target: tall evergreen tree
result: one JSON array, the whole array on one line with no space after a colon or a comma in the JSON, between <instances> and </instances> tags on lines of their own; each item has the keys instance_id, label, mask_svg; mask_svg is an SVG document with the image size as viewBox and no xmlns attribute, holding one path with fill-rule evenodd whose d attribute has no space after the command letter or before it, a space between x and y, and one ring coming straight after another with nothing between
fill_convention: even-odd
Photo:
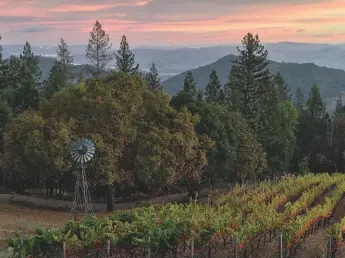
<instances>
[{"instance_id":1,"label":"tall evergreen tree","mask_svg":"<svg viewBox=\"0 0 345 258\"><path fill-rule=\"evenodd\" d=\"M344 106L343 104L341 95L340 94L337 98L336 102L336 106L334 111L333 118L335 121L339 120L344 114L345 113L344 110Z\"/></svg>"},{"instance_id":2,"label":"tall evergreen tree","mask_svg":"<svg viewBox=\"0 0 345 258\"><path fill-rule=\"evenodd\" d=\"M204 94L202 89L199 89L197 93L197 94L196 98L197 102L202 102L204 99Z\"/></svg>"},{"instance_id":3,"label":"tall evergreen tree","mask_svg":"<svg viewBox=\"0 0 345 258\"><path fill-rule=\"evenodd\" d=\"M145 78L148 88L152 91L160 90L162 88L161 85L159 75L154 63L153 62L149 72L145 75Z\"/></svg>"},{"instance_id":4,"label":"tall evergreen tree","mask_svg":"<svg viewBox=\"0 0 345 258\"><path fill-rule=\"evenodd\" d=\"M37 86L40 84L42 73L39 66L39 57L35 56L31 49L31 46L29 42L26 42L25 46L24 46L22 54L20 55L21 67L22 68L25 75L29 75L34 82Z\"/></svg>"},{"instance_id":5,"label":"tall evergreen tree","mask_svg":"<svg viewBox=\"0 0 345 258\"><path fill-rule=\"evenodd\" d=\"M72 69L72 65L74 61L74 57L70 51L66 42L61 37L60 43L58 46L57 53L58 61L60 62L62 70L66 77L66 83L68 78L70 78Z\"/></svg>"},{"instance_id":6,"label":"tall evergreen tree","mask_svg":"<svg viewBox=\"0 0 345 258\"><path fill-rule=\"evenodd\" d=\"M220 89L219 94L219 103L221 104L225 104L226 103L226 99L224 91L226 90L224 89Z\"/></svg>"},{"instance_id":7,"label":"tall evergreen tree","mask_svg":"<svg viewBox=\"0 0 345 258\"><path fill-rule=\"evenodd\" d=\"M4 88L7 80L5 78L7 74L7 67L8 67L4 59L3 58L3 48L1 44L0 45L0 89ZM2 38L1 34L0 37L0 43L2 39Z\"/></svg>"},{"instance_id":8,"label":"tall evergreen tree","mask_svg":"<svg viewBox=\"0 0 345 258\"><path fill-rule=\"evenodd\" d=\"M296 120L295 112L292 106L286 103L287 95L287 90L280 75L273 79L268 68L269 61L267 59L268 52L260 42L258 35L254 36L249 32L242 40L243 47L240 51L238 47L239 56L232 68L229 75L228 82L225 88L225 93L226 99L229 104L230 109L240 112L246 119L257 140L262 146L266 154L268 167L271 174L286 170L290 161L292 155L295 142L294 135ZM277 85L278 81L281 87Z\"/></svg>"},{"instance_id":9,"label":"tall evergreen tree","mask_svg":"<svg viewBox=\"0 0 345 258\"><path fill-rule=\"evenodd\" d=\"M66 75L64 72L60 62L56 61L51 69L48 79L44 82L45 85L42 92L44 98L49 99L53 96L54 93L59 92L62 88L66 87L67 83Z\"/></svg>"},{"instance_id":10,"label":"tall evergreen tree","mask_svg":"<svg viewBox=\"0 0 345 258\"><path fill-rule=\"evenodd\" d=\"M97 20L94 25L92 32L90 32L90 37L88 45L86 51L86 56L89 60L92 66L88 66L88 70L95 78L99 78L101 74L109 63L113 58L113 56L110 51L111 51L112 45L110 42L109 36L102 28L102 26L98 20Z\"/></svg>"},{"instance_id":11,"label":"tall evergreen tree","mask_svg":"<svg viewBox=\"0 0 345 258\"><path fill-rule=\"evenodd\" d=\"M291 99L292 94L290 92L290 88L285 81L283 77L280 73L277 73L274 77L273 79L276 86L277 87L279 96L282 101L286 100L290 101Z\"/></svg>"},{"instance_id":12,"label":"tall evergreen tree","mask_svg":"<svg viewBox=\"0 0 345 258\"><path fill-rule=\"evenodd\" d=\"M27 41L24 47L23 51L19 58L20 64L20 85L18 89L16 112L22 112L29 108L36 109L39 104L39 91L41 84L41 77L42 73L39 66L39 60L37 56L35 56L31 49L31 46Z\"/></svg>"},{"instance_id":13,"label":"tall evergreen tree","mask_svg":"<svg viewBox=\"0 0 345 258\"><path fill-rule=\"evenodd\" d=\"M184 81L184 85L183 92L185 92L189 95L191 102L193 99L194 101L197 94L197 88L195 80L191 71L188 71Z\"/></svg>"},{"instance_id":14,"label":"tall evergreen tree","mask_svg":"<svg viewBox=\"0 0 345 258\"><path fill-rule=\"evenodd\" d=\"M258 117L258 113L262 104L262 98L267 92L266 86L269 85L272 77L269 72L268 67L269 62L267 59L268 52L260 42L258 35L254 36L249 32L242 40L243 49L238 48L239 58L233 62L234 64L229 75L228 88L228 92L231 92L229 98L233 109L240 111L252 126L256 123L256 117Z\"/></svg>"},{"instance_id":15,"label":"tall evergreen tree","mask_svg":"<svg viewBox=\"0 0 345 258\"><path fill-rule=\"evenodd\" d=\"M3 48L1 44L0 45L0 59L2 62L3 58ZM2 40L2 36L0 34L0 42Z\"/></svg>"},{"instance_id":16,"label":"tall evergreen tree","mask_svg":"<svg viewBox=\"0 0 345 258\"><path fill-rule=\"evenodd\" d=\"M123 35L122 38L120 45L120 48L115 56L116 60L116 67L121 71L127 73L134 74L138 72L139 68L139 64L138 63L135 67L135 57L131 50L129 49L129 45L128 43L125 35Z\"/></svg>"},{"instance_id":17,"label":"tall evergreen tree","mask_svg":"<svg viewBox=\"0 0 345 258\"><path fill-rule=\"evenodd\" d=\"M216 72L216 70L213 70L210 75L208 84L207 85L205 89L205 100L210 103L214 103L219 102L221 93L221 84L218 76Z\"/></svg>"},{"instance_id":18,"label":"tall evergreen tree","mask_svg":"<svg viewBox=\"0 0 345 258\"><path fill-rule=\"evenodd\" d=\"M53 95L55 93L59 91L63 88L67 86L69 80L72 76L72 65L74 58L70 51L69 52L68 46L62 38L58 47L57 52L58 60L55 61L53 66L50 72L49 78L44 82L45 86L43 90L43 96L49 100Z\"/></svg>"},{"instance_id":19,"label":"tall evergreen tree","mask_svg":"<svg viewBox=\"0 0 345 258\"><path fill-rule=\"evenodd\" d=\"M8 104L7 96L6 95L4 91L6 90L8 82L7 78L8 72L8 66L6 62L3 58L3 48L1 44L0 45L0 135L2 138L2 133L4 128L7 123L10 114L12 110ZM0 36L0 42L2 39L1 34Z\"/></svg>"},{"instance_id":20,"label":"tall evergreen tree","mask_svg":"<svg viewBox=\"0 0 345 258\"><path fill-rule=\"evenodd\" d=\"M299 86L296 91L295 102L295 106L298 112L300 113L303 109L305 103L304 96L304 95L301 88Z\"/></svg>"},{"instance_id":21,"label":"tall evergreen tree","mask_svg":"<svg viewBox=\"0 0 345 258\"><path fill-rule=\"evenodd\" d=\"M197 90L196 83L193 76L191 71L188 71L186 76L184 80L184 86L182 90L175 96L172 98L171 102L172 106L178 109L179 109L185 106L191 105L196 102L197 96Z\"/></svg>"},{"instance_id":22,"label":"tall evergreen tree","mask_svg":"<svg viewBox=\"0 0 345 258\"><path fill-rule=\"evenodd\" d=\"M326 111L326 106L322 99L319 88L315 84L311 89L309 95L306 105L305 110L302 110L299 116L297 131L296 135L297 137L297 146L298 156L301 157L309 155L310 159L309 160L310 167L312 171L317 171L321 172L320 169L322 170L319 159L320 155L323 155L322 150L324 147L325 143L328 143L328 131L330 127L330 119Z\"/></svg>"}]
</instances>

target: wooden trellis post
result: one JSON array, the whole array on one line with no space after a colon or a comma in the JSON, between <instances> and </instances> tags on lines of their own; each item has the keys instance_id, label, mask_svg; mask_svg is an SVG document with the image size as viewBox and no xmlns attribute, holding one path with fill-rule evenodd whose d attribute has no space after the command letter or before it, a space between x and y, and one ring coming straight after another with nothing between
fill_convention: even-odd
<instances>
[{"instance_id":1,"label":"wooden trellis post","mask_svg":"<svg viewBox=\"0 0 345 258\"><path fill-rule=\"evenodd\" d=\"M66 246L64 241L63 244L63 258L66 258Z\"/></svg>"},{"instance_id":2,"label":"wooden trellis post","mask_svg":"<svg viewBox=\"0 0 345 258\"><path fill-rule=\"evenodd\" d=\"M281 231L279 234L279 258L283 258L283 235Z\"/></svg>"}]
</instances>

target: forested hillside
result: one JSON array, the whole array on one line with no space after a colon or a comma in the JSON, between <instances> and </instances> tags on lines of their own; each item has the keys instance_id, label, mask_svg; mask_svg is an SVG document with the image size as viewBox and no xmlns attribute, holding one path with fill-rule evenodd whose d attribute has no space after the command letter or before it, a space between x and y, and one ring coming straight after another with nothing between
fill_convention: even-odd
<instances>
[{"instance_id":1,"label":"forested hillside","mask_svg":"<svg viewBox=\"0 0 345 258\"><path fill-rule=\"evenodd\" d=\"M269 68L272 74L280 72L294 93L299 86L305 95L306 97L311 87L311 86L315 84L319 86L321 94L325 99L335 98L340 94L338 93L345 91L345 72L344 70L321 67L311 63L300 64L292 63L281 63L270 61ZM239 57L232 55L228 55L208 65L191 70L194 78L199 89L204 89L206 86L208 81L208 77L212 70L216 70L222 85L226 84L233 62ZM183 85L183 81L187 73L187 71L166 80L162 83L166 92L173 95L182 89Z\"/></svg>"}]
</instances>

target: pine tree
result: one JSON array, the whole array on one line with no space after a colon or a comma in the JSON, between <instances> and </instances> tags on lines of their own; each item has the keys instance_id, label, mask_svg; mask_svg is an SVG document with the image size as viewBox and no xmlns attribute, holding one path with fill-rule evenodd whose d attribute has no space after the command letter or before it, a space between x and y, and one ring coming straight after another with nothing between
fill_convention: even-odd
<instances>
[{"instance_id":1,"label":"pine tree","mask_svg":"<svg viewBox=\"0 0 345 258\"><path fill-rule=\"evenodd\" d=\"M232 109L240 111L248 121L252 125L256 123L256 118L262 104L262 97L268 92L266 86L270 84L271 78L268 68L269 61L267 59L268 52L260 42L258 35L254 36L249 32L242 40L243 50L238 48L239 58L233 62L234 64L231 70L227 87L230 94L227 99L230 99Z\"/></svg>"},{"instance_id":2,"label":"pine tree","mask_svg":"<svg viewBox=\"0 0 345 258\"><path fill-rule=\"evenodd\" d=\"M334 111L333 118L335 121L339 120L344 114L344 106L342 102L342 98L340 94L337 98L336 102L336 106Z\"/></svg>"},{"instance_id":3,"label":"pine tree","mask_svg":"<svg viewBox=\"0 0 345 258\"><path fill-rule=\"evenodd\" d=\"M299 114L302 111L305 103L304 99L304 95L301 88L299 86L296 91L295 104L296 109L298 112Z\"/></svg>"},{"instance_id":4,"label":"pine tree","mask_svg":"<svg viewBox=\"0 0 345 258\"><path fill-rule=\"evenodd\" d=\"M0 63L4 62L3 61L3 48L1 44L0 45ZM1 34L0 37L0 43L2 39L2 38Z\"/></svg>"},{"instance_id":5,"label":"pine tree","mask_svg":"<svg viewBox=\"0 0 345 258\"><path fill-rule=\"evenodd\" d=\"M326 110L326 106L322 99L319 87L315 85L312 86L309 97L306 104L308 114L313 118L317 119L321 119L325 117L327 113Z\"/></svg>"},{"instance_id":6,"label":"pine tree","mask_svg":"<svg viewBox=\"0 0 345 258\"><path fill-rule=\"evenodd\" d=\"M74 58L70 51L69 52L68 46L62 38L58 47L57 52L58 60L55 61L53 66L50 72L49 78L44 82L45 86L43 90L43 95L46 99L50 99L53 95L55 93L59 91L63 88L67 86L69 78L71 79L72 68L72 64L74 60Z\"/></svg>"},{"instance_id":7,"label":"pine tree","mask_svg":"<svg viewBox=\"0 0 345 258\"><path fill-rule=\"evenodd\" d=\"M145 79L147 83L148 88L152 91L156 91L161 89L162 88L161 85L159 75L154 63L152 63L152 65L150 69L149 73L146 74Z\"/></svg>"},{"instance_id":8,"label":"pine tree","mask_svg":"<svg viewBox=\"0 0 345 258\"><path fill-rule=\"evenodd\" d=\"M6 88L5 87L5 85L7 82L6 78L8 66L6 62L3 58L3 48L1 44L0 45L0 89ZM2 39L2 38L1 34L0 37L0 43Z\"/></svg>"},{"instance_id":9,"label":"pine tree","mask_svg":"<svg viewBox=\"0 0 345 258\"><path fill-rule=\"evenodd\" d=\"M196 101L197 100L199 102L203 101L204 99L204 94L202 89L199 89L197 93Z\"/></svg>"},{"instance_id":10,"label":"pine tree","mask_svg":"<svg viewBox=\"0 0 345 258\"><path fill-rule=\"evenodd\" d=\"M197 93L197 88L196 83L194 79L193 75L191 71L188 71L184 81L184 87L182 91L183 92L187 93L191 101L194 100L195 100Z\"/></svg>"},{"instance_id":11,"label":"pine tree","mask_svg":"<svg viewBox=\"0 0 345 258\"><path fill-rule=\"evenodd\" d=\"M66 75L62 69L62 65L58 60L53 66L51 69L50 74L47 80L44 82L45 86L43 90L43 97L47 99L50 99L53 95L54 93L58 92L67 85Z\"/></svg>"},{"instance_id":12,"label":"pine tree","mask_svg":"<svg viewBox=\"0 0 345 258\"><path fill-rule=\"evenodd\" d=\"M276 86L277 87L280 98L282 101L286 100L290 101L291 99L290 87L289 87L280 73L277 73L274 77L273 79Z\"/></svg>"},{"instance_id":13,"label":"pine tree","mask_svg":"<svg viewBox=\"0 0 345 258\"><path fill-rule=\"evenodd\" d=\"M66 79L70 79L72 68L72 64L74 61L74 57L71 53L66 42L61 37L60 43L58 46L57 52L58 60L59 61L61 65L61 69L65 75Z\"/></svg>"},{"instance_id":14,"label":"pine tree","mask_svg":"<svg viewBox=\"0 0 345 258\"><path fill-rule=\"evenodd\" d=\"M6 62L3 58L3 48L1 44L0 45L0 136L2 139L2 133L4 128L7 123L9 116L12 110L8 104L8 100L6 95L7 95L5 91L7 90L8 82L7 78L8 72L8 66ZM1 34L0 36L0 42L2 39Z\"/></svg>"},{"instance_id":15,"label":"pine tree","mask_svg":"<svg viewBox=\"0 0 345 258\"><path fill-rule=\"evenodd\" d=\"M205 100L210 103L215 103L219 102L221 93L221 86L220 81L217 75L216 70L213 70L210 75L208 84L207 85L205 89Z\"/></svg>"},{"instance_id":16,"label":"pine tree","mask_svg":"<svg viewBox=\"0 0 345 258\"><path fill-rule=\"evenodd\" d=\"M310 89L309 97L304 108L299 115L297 131L296 133L297 139L297 148L299 157L309 155L310 159L311 170L321 172L320 169L321 169L319 159L320 154L322 154L321 147L325 147L325 143L329 143L329 129L331 128L330 119L328 114L326 110L326 106L322 99L319 88L315 85Z\"/></svg>"},{"instance_id":17,"label":"pine tree","mask_svg":"<svg viewBox=\"0 0 345 258\"><path fill-rule=\"evenodd\" d=\"M106 34L98 20L97 20L92 31L90 33L90 37L88 45L86 51L86 56L89 60L91 62L91 66L88 66L88 70L95 78L99 78L101 74L109 63L113 58L113 56L110 52L112 47L108 34Z\"/></svg>"},{"instance_id":18,"label":"pine tree","mask_svg":"<svg viewBox=\"0 0 345 258\"><path fill-rule=\"evenodd\" d=\"M21 65L21 69L26 72L25 75L30 75L30 76L36 85L37 86L40 84L42 73L39 66L39 57L35 56L31 49L31 45L27 41L24 47L22 53L20 56Z\"/></svg>"},{"instance_id":19,"label":"pine tree","mask_svg":"<svg viewBox=\"0 0 345 258\"><path fill-rule=\"evenodd\" d=\"M220 89L219 94L219 103L221 104L225 104L226 102L225 93L224 92L225 90L224 89Z\"/></svg>"},{"instance_id":20,"label":"pine tree","mask_svg":"<svg viewBox=\"0 0 345 258\"><path fill-rule=\"evenodd\" d=\"M125 35L123 35L120 45L120 48L115 56L116 60L116 66L118 70L123 72L126 73L134 74L138 72L139 68L139 64L135 66L135 57L134 55L129 48L129 44L128 43Z\"/></svg>"},{"instance_id":21,"label":"pine tree","mask_svg":"<svg viewBox=\"0 0 345 258\"><path fill-rule=\"evenodd\" d=\"M19 58L20 66L20 70L19 85L17 94L16 99L16 112L22 112L27 109L31 108L34 109L38 108L39 102L39 91L41 87L41 77L42 73L39 66L39 60L37 56L35 56L31 49L31 46L27 41L24 47L23 51Z\"/></svg>"},{"instance_id":22,"label":"pine tree","mask_svg":"<svg viewBox=\"0 0 345 258\"><path fill-rule=\"evenodd\" d=\"M175 96L172 98L171 102L172 106L178 109L183 108L181 107L192 105L197 99L197 90L196 83L193 76L191 71L188 71L186 76L184 80L184 86L182 90Z\"/></svg>"}]
</instances>

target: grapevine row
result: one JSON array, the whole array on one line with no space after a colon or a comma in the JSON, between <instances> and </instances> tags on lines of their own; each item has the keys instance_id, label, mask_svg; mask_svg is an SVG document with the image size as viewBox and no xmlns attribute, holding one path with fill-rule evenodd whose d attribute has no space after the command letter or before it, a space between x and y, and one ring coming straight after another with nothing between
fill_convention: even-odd
<instances>
[{"instance_id":1,"label":"grapevine row","mask_svg":"<svg viewBox=\"0 0 345 258\"><path fill-rule=\"evenodd\" d=\"M343 180L338 183L336 188L330 196L325 198L324 204L320 204L310 210L307 211L305 215L298 216L294 219L290 221L282 226L283 237L285 246L288 249L301 243L301 242L306 236L311 228L315 225L320 223L320 222L330 218L336 206L339 202L344 196L345 192L345 181Z\"/></svg>"}]
</instances>

